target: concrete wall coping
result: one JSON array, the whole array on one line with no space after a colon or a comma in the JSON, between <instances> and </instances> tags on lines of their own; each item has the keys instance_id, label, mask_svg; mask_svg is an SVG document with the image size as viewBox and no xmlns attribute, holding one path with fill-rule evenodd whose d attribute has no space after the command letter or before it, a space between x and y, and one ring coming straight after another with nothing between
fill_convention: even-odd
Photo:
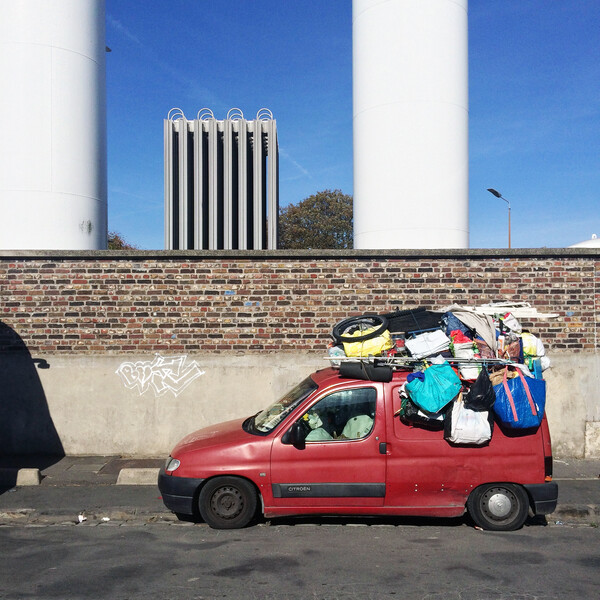
<instances>
[{"instance_id":1,"label":"concrete wall coping","mask_svg":"<svg viewBox=\"0 0 600 600\"><path fill-rule=\"evenodd\" d=\"M427 249L365 250L347 249L341 250L325 249L301 250L136 250L0 250L0 259L38 260L43 259L68 260L123 260L146 259L171 260L175 259L192 260L228 260L235 259L262 260L271 259L282 260L291 259L372 260L434 258L464 259L487 258L512 259L521 258L548 258L552 257L567 258L600 258L600 248L533 248L497 249Z\"/></svg>"}]
</instances>

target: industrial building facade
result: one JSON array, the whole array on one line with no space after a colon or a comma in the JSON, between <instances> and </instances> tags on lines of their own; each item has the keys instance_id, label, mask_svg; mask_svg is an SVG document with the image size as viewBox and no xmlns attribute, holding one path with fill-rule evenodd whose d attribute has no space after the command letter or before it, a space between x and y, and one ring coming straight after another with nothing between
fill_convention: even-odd
<instances>
[{"instance_id":1,"label":"industrial building facade","mask_svg":"<svg viewBox=\"0 0 600 600\"><path fill-rule=\"evenodd\" d=\"M194 120L188 120L180 109L172 109L164 122L165 208L165 249L277 249L278 192L278 149L276 123L269 109L261 109L254 120L246 120L239 109L231 109L225 120L217 120L209 109L202 109Z\"/></svg>"}]
</instances>

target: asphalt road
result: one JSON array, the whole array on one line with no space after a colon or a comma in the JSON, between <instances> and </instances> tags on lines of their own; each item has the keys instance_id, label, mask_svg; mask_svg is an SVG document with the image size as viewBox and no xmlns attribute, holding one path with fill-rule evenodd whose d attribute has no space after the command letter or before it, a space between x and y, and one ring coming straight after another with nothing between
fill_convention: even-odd
<instances>
[{"instance_id":1,"label":"asphalt road","mask_svg":"<svg viewBox=\"0 0 600 600\"><path fill-rule=\"evenodd\" d=\"M437 600L566 600L597 597L600 586L600 528L588 525L568 526L528 526L517 532L499 533L477 531L458 520L446 520L442 524L392 525L288 523L284 521L235 531L216 531L204 525L180 524L124 525L110 522L98 525L0 526L0 599L17 599L187 599L235 598L256 600L359 599L399 598Z\"/></svg>"}]
</instances>

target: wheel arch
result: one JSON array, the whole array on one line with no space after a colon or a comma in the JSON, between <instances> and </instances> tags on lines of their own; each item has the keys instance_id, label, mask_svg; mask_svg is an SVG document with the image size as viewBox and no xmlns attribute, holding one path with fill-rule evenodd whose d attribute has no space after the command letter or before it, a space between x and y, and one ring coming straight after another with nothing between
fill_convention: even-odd
<instances>
[{"instance_id":1,"label":"wheel arch","mask_svg":"<svg viewBox=\"0 0 600 600\"><path fill-rule=\"evenodd\" d=\"M261 512L264 516L264 510L265 506L262 493L258 486L254 480L246 476L234 473L223 472L212 476L202 480L195 490L193 503L195 512L196 510L199 517L200 516L198 504L201 491L206 485L210 481L224 477L230 477L244 480L251 484L255 491L260 505Z\"/></svg>"},{"instance_id":2,"label":"wheel arch","mask_svg":"<svg viewBox=\"0 0 600 600\"><path fill-rule=\"evenodd\" d=\"M468 504L468 501L476 491L483 487L492 486L515 486L522 489L526 493L528 500L529 507L532 508L533 504L533 498L530 491L527 485L519 482L513 481L486 481L480 483L472 488L467 496L466 505Z\"/></svg>"},{"instance_id":3,"label":"wheel arch","mask_svg":"<svg viewBox=\"0 0 600 600\"><path fill-rule=\"evenodd\" d=\"M467 513L472 521L483 529L499 531L513 531L522 527L533 510L533 500L531 495L524 484L512 481L499 481L495 482L483 482L472 489L467 498L466 507ZM485 495L497 488L492 497L487 496L490 502L487 506L483 503ZM491 502L493 496L497 496L500 501L496 503L497 513L494 506ZM505 507L507 512L503 515ZM513 499L516 504L511 504ZM506 502L510 502L507 506Z\"/></svg>"}]
</instances>

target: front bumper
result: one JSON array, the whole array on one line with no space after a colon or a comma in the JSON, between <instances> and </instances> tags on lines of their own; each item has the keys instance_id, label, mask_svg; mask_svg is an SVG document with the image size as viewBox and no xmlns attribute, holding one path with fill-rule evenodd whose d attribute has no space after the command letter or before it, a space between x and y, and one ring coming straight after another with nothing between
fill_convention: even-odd
<instances>
[{"instance_id":1,"label":"front bumper","mask_svg":"<svg viewBox=\"0 0 600 600\"><path fill-rule=\"evenodd\" d=\"M158 482L158 487L162 495L162 499L165 506L174 512L189 515L193 515L195 511L194 502L196 491L205 479L179 477L175 475L167 475L164 467L159 471Z\"/></svg>"},{"instance_id":2,"label":"front bumper","mask_svg":"<svg viewBox=\"0 0 600 600\"><path fill-rule=\"evenodd\" d=\"M556 509L558 497L558 486L556 482L549 482L541 484L534 484L524 485L533 502L533 510L535 515L544 515L551 514Z\"/></svg>"}]
</instances>

